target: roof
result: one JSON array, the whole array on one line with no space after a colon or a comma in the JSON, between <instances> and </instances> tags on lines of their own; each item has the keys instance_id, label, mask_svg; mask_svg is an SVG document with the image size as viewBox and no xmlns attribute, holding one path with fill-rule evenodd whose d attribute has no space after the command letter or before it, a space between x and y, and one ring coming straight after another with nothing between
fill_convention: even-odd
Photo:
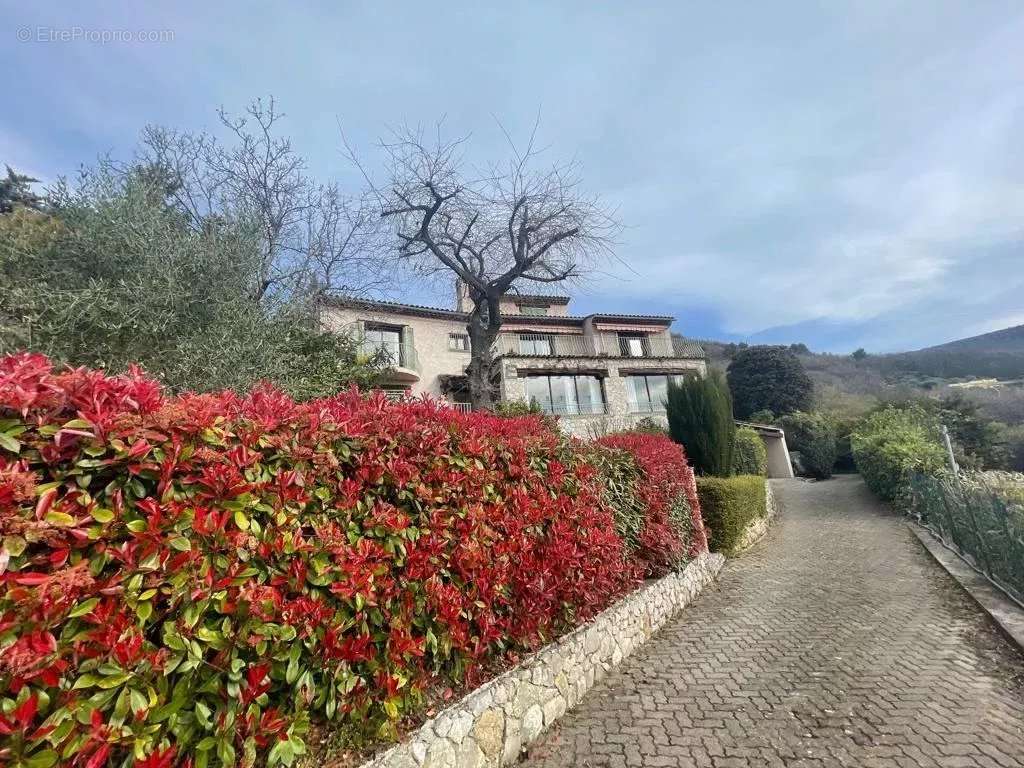
<instances>
[{"instance_id":1,"label":"roof","mask_svg":"<svg viewBox=\"0 0 1024 768\"><path fill-rule=\"evenodd\" d=\"M702 347L699 343L682 338L677 336L673 336L672 341L675 354L679 357L688 358L705 358L706 354Z\"/></svg>"},{"instance_id":2,"label":"roof","mask_svg":"<svg viewBox=\"0 0 1024 768\"><path fill-rule=\"evenodd\" d=\"M402 303L328 296L323 298L324 304L342 307L384 310L400 314L443 319L468 320L468 313L428 306ZM671 316L661 316L618 313L597 313L585 316L544 316L506 315L509 319L522 317L528 319L530 323L547 324L583 323L587 319L606 322L613 321L652 323L670 323L675 319ZM698 355L704 357L703 349Z\"/></svg>"},{"instance_id":3,"label":"roof","mask_svg":"<svg viewBox=\"0 0 1024 768\"><path fill-rule=\"evenodd\" d=\"M759 424L737 420L734 422L737 426L750 428L760 433L775 435L780 436L784 436L784 431L782 428L772 425Z\"/></svg>"},{"instance_id":4,"label":"roof","mask_svg":"<svg viewBox=\"0 0 1024 768\"><path fill-rule=\"evenodd\" d=\"M550 295L522 293L509 293L504 297L518 301L524 300L527 302L549 304L556 304L567 305L570 301L570 297L561 295Z\"/></svg>"}]
</instances>

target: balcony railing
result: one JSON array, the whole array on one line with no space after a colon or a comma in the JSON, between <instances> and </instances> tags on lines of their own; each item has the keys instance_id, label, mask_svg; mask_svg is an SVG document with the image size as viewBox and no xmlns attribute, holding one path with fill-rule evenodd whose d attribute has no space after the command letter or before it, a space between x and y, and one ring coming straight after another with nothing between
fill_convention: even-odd
<instances>
[{"instance_id":1,"label":"balcony railing","mask_svg":"<svg viewBox=\"0 0 1024 768\"><path fill-rule=\"evenodd\" d=\"M671 340L660 336L622 336L613 332L600 332L590 336L575 334L504 333L499 335L494 354L539 357L676 357Z\"/></svg>"},{"instance_id":2,"label":"balcony railing","mask_svg":"<svg viewBox=\"0 0 1024 768\"><path fill-rule=\"evenodd\" d=\"M472 407L471 403L463 402L449 402L450 407L461 412L468 413L472 411Z\"/></svg>"},{"instance_id":3,"label":"balcony railing","mask_svg":"<svg viewBox=\"0 0 1024 768\"><path fill-rule=\"evenodd\" d=\"M418 370L419 368L415 349L413 345L400 342L395 342L364 339L359 342L360 353L370 358L380 355L380 359L386 366L395 367L400 367L412 370Z\"/></svg>"}]
</instances>

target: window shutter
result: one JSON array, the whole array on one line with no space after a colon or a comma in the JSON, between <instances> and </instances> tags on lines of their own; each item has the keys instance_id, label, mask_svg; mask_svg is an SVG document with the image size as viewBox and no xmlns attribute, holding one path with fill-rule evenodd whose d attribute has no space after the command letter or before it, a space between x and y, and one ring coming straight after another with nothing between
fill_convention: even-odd
<instances>
[{"instance_id":1,"label":"window shutter","mask_svg":"<svg viewBox=\"0 0 1024 768\"><path fill-rule=\"evenodd\" d=\"M413 329L409 324L402 327L402 333L401 337L402 343L400 365L414 370L418 370L415 352Z\"/></svg>"}]
</instances>

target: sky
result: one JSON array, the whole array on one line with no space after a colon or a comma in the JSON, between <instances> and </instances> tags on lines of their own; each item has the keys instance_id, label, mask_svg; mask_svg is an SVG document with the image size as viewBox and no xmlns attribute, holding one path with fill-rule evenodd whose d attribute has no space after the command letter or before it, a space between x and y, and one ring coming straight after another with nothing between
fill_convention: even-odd
<instances>
[{"instance_id":1,"label":"sky","mask_svg":"<svg viewBox=\"0 0 1024 768\"><path fill-rule=\"evenodd\" d=\"M613 207L623 225L612 261L573 292L573 312L608 311L674 315L676 331L691 337L771 343L804 342L817 351L909 350L1024 322L1024 4L1018 0L805 2L623 2L267 3L262 2L84 3L0 1L0 65L6 76L0 119L0 160L49 182L104 154L130 158L141 129L151 122L188 130L215 129L219 106L238 113L255 97L272 95L286 116L283 125L315 176L356 190L361 180L342 154L339 124L373 171L375 141L395 125L443 123L453 137L468 135L467 157L485 164L508 157L504 130L526 142L539 115L538 141L548 159L580 163L583 187ZM447 302L397 280L390 293L401 300Z\"/></svg>"}]
</instances>

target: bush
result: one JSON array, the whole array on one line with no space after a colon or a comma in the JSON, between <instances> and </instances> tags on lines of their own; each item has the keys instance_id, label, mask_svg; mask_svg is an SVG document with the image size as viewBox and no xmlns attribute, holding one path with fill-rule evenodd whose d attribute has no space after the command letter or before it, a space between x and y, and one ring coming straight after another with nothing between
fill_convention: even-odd
<instances>
[{"instance_id":1,"label":"bush","mask_svg":"<svg viewBox=\"0 0 1024 768\"><path fill-rule=\"evenodd\" d=\"M709 477L699 477L697 481L698 493L710 547L714 551L730 554L734 552L747 525L757 518L767 514L765 481L763 477L751 475L742 475L727 478Z\"/></svg>"},{"instance_id":2,"label":"bush","mask_svg":"<svg viewBox=\"0 0 1024 768\"><path fill-rule=\"evenodd\" d=\"M786 435L787 445L790 450L799 452L804 469L812 477L823 479L831 477L837 456L837 440L835 424L826 416L818 413L795 412L782 418L782 425Z\"/></svg>"},{"instance_id":3,"label":"bush","mask_svg":"<svg viewBox=\"0 0 1024 768\"><path fill-rule=\"evenodd\" d=\"M767 450L765 444L756 430L748 427L741 427L736 430L733 458L733 474L740 475L757 475L767 477Z\"/></svg>"},{"instance_id":4,"label":"bush","mask_svg":"<svg viewBox=\"0 0 1024 768\"><path fill-rule=\"evenodd\" d=\"M912 473L934 474L942 471L946 465L946 458L937 423L921 408L914 406L902 408L890 406L867 417L851 435L851 444L856 465L869 487L882 498L904 509L908 504L910 480Z\"/></svg>"},{"instance_id":5,"label":"bush","mask_svg":"<svg viewBox=\"0 0 1024 768\"><path fill-rule=\"evenodd\" d=\"M644 519L639 528L638 545L634 556L643 562L646 576L663 575L684 557L692 557L707 549L707 539L704 531L693 471L687 463L683 448L667 437L642 433L620 433L603 437L596 441L599 446L628 452L634 459L640 471L639 477L635 477L635 492L644 508Z\"/></svg>"},{"instance_id":6,"label":"bush","mask_svg":"<svg viewBox=\"0 0 1024 768\"><path fill-rule=\"evenodd\" d=\"M670 381L666 404L669 429L672 439L684 446L696 471L705 475L725 476L731 473L735 426L728 387L719 372L713 371L704 377L692 376L686 378L679 384Z\"/></svg>"},{"instance_id":7,"label":"bush","mask_svg":"<svg viewBox=\"0 0 1024 768\"><path fill-rule=\"evenodd\" d=\"M535 417L508 419L417 401L397 404L353 391L300 405L273 389L169 398L137 371L115 377L83 369L54 373L45 357L24 354L0 359L0 554L5 570L0 587L0 763L17 765L165 765L290 764L304 749L310 723L329 722L350 746L365 738L393 738L401 721L415 716L447 689L477 683L494 669L587 619L638 583L651 560L631 556L616 532L605 481L583 453ZM690 490L681 451L668 441L641 435L618 438L644 473L660 462L637 490L648 510L638 540L654 554L687 549L671 526L673 501ZM707 547L698 516L689 551Z\"/></svg>"},{"instance_id":8,"label":"bush","mask_svg":"<svg viewBox=\"0 0 1024 768\"><path fill-rule=\"evenodd\" d=\"M768 409L777 415L809 410L812 404L813 384L798 357L786 347L756 346L739 351L732 359L728 367L728 381L736 414L739 419L746 419L756 412Z\"/></svg>"}]
</instances>

